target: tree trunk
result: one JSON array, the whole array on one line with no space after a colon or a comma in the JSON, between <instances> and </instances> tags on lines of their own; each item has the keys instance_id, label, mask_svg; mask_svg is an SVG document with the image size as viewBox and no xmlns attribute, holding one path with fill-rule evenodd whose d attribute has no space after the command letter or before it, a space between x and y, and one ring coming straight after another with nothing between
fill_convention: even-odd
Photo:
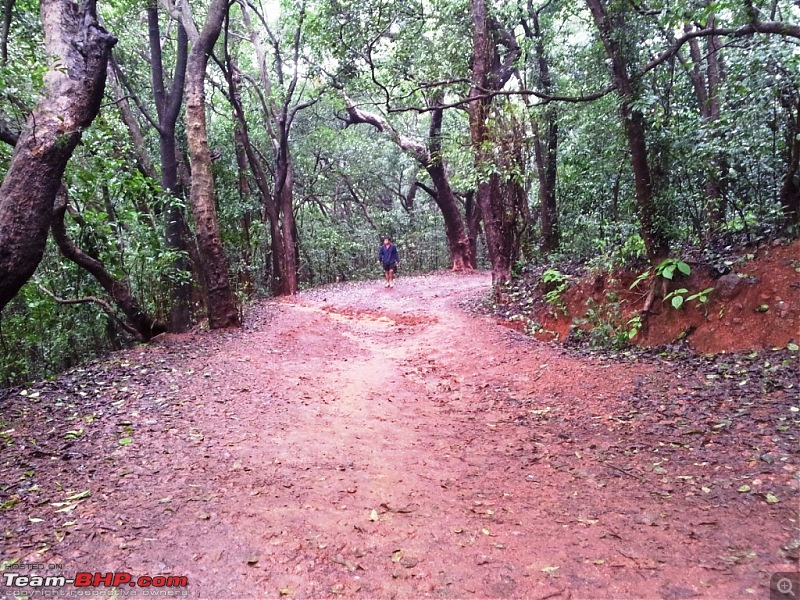
<instances>
[{"instance_id":1,"label":"tree trunk","mask_svg":"<svg viewBox=\"0 0 800 600\"><path fill-rule=\"evenodd\" d=\"M429 130L428 150L426 163L422 165L428 173L436 189L435 201L443 216L445 224L445 232L450 254L452 271L462 271L471 270L476 267L476 258L472 250L460 211L455 199L442 158L442 134L443 112L441 95L436 95L430 103L433 108Z\"/></svg>"},{"instance_id":2,"label":"tree trunk","mask_svg":"<svg viewBox=\"0 0 800 600\"><path fill-rule=\"evenodd\" d=\"M234 128L234 144L237 167L237 187L239 199L244 207L252 191L247 176L248 162L241 125L237 124ZM252 280L250 274L250 268L252 260L252 242L250 232L252 220L252 212L248 209L243 209L241 219L243 242L241 253L241 259L246 268L245 272L240 275L243 287L248 294L252 288ZM234 110L234 119L236 115Z\"/></svg>"},{"instance_id":3,"label":"tree trunk","mask_svg":"<svg viewBox=\"0 0 800 600\"><path fill-rule=\"evenodd\" d=\"M2 26L0 28L0 66L6 65L8 58L8 41L12 19L14 5L16 0L5 0L4 5Z\"/></svg>"},{"instance_id":4,"label":"tree trunk","mask_svg":"<svg viewBox=\"0 0 800 600\"><path fill-rule=\"evenodd\" d=\"M606 10L605 0L586 0L594 19L606 52L610 59L613 79L618 93L621 99L620 110L631 156L631 161L635 185L637 205L641 226L641 234L644 241L648 257L652 262L656 262L668 255L669 245L665 234L656 202L648 158L644 117L641 111L633 106L637 95L628 73L628 63L624 48L620 44L619 39L626 26L623 18L618 13L613 23Z\"/></svg>"},{"instance_id":5,"label":"tree trunk","mask_svg":"<svg viewBox=\"0 0 800 600\"><path fill-rule=\"evenodd\" d=\"M465 196L465 218L467 226L470 248L470 254L475 260L474 268L477 268L477 254L478 240L480 233L480 228L481 218L480 209L475 199L475 195L474 191L468 191Z\"/></svg>"},{"instance_id":6,"label":"tree trunk","mask_svg":"<svg viewBox=\"0 0 800 600\"><path fill-rule=\"evenodd\" d=\"M161 186L170 196L164 209L164 215L166 219L165 240L167 248L181 253L172 265L178 272L193 272L201 268L200 264L190 264L187 258L191 241L185 235L191 231L185 221L184 209L180 200L184 193L178 175L176 125L183 99L188 56L188 37L185 27L179 22L177 28L177 53L171 88L166 91L163 60L161 49L161 37L157 4L153 1L147 7L149 48L150 52L151 82L157 114L161 171ZM183 332L190 326L192 318L192 283L184 281L175 283L172 292L172 307L169 318L171 331Z\"/></svg>"},{"instance_id":7,"label":"tree trunk","mask_svg":"<svg viewBox=\"0 0 800 600\"><path fill-rule=\"evenodd\" d=\"M554 105L550 104L543 109L546 136L541 137L537 123L533 120L534 148L541 208L540 219L542 232L540 246L543 253L553 252L560 245L560 234L556 191L557 177L557 153L559 137L558 112ZM533 28L529 27L526 21L522 22L527 37L533 39L537 65L536 79L539 87L546 95L552 93L553 83L545 50L539 17L539 12L543 9L535 10L531 6L529 10Z\"/></svg>"},{"instance_id":8,"label":"tree trunk","mask_svg":"<svg viewBox=\"0 0 800 600\"><path fill-rule=\"evenodd\" d=\"M200 266L205 284L209 324L211 328L223 328L239 325L239 317L228 276L228 263L220 236L216 213L212 164L208 143L206 120L204 84L208 58L220 33L223 21L228 5L227 0L212 0L205 25L195 40L188 58L186 82L186 125L191 167L191 190L190 199L195 221L199 251L202 262Z\"/></svg>"},{"instance_id":9,"label":"tree trunk","mask_svg":"<svg viewBox=\"0 0 800 600\"><path fill-rule=\"evenodd\" d=\"M719 41L717 36L709 36L707 43L707 52L704 60L698 38L690 40L689 45L692 64L689 74L698 103L702 123L708 129L720 118L721 110L719 91L721 80L721 71L719 63ZM713 236L716 231L724 224L727 210L723 184L724 174L727 170L727 162L722 152L718 152L709 159L707 167L706 194L707 200L706 223L709 236ZM690 32L692 27L686 26L685 31ZM708 26L713 26L713 18L709 21ZM705 62L705 75L702 71Z\"/></svg>"},{"instance_id":10,"label":"tree trunk","mask_svg":"<svg viewBox=\"0 0 800 600\"><path fill-rule=\"evenodd\" d=\"M8 170L0 188L0 311L9 302L34 272L43 255L55 198L67 163L84 130L91 124L99 109L104 90L108 55L116 40L97 23L94 0L77 4L69 0L41 0L41 13L47 54L54 58L46 78L46 93L32 113L18 141Z\"/></svg>"},{"instance_id":11,"label":"tree trunk","mask_svg":"<svg viewBox=\"0 0 800 600\"><path fill-rule=\"evenodd\" d=\"M283 243L281 248L282 278L277 287L278 291L277 295L295 295L298 290L298 260L297 231L293 209L293 172L288 145L288 140L282 138L278 152L276 168L276 185L275 196L279 207L280 217L281 238Z\"/></svg>"},{"instance_id":12,"label":"tree trunk","mask_svg":"<svg viewBox=\"0 0 800 600\"><path fill-rule=\"evenodd\" d=\"M796 226L800 224L800 177L800 99L795 99L793 108L788 101L786 107L790 116L786 134L787 146L787 169L780 190L779 196L787 224Z\"/></svg>"},{"instance_id":13,"label":"tree trunk","mask_svg":"<svg viewBox=\"0 0 800 600\"><path fill-rule=\"evenodd\" d=\"M62 183L54 208L51 229L53 238L63 256L73 262L93 276L109 295L126 317L128 323L137 334L138 339L146 342L156 335L166 332L167 327L147 314L132 294L126 282L114 279L101 262L85 253L68 236L64 220L67 207L67 192Z\"/></svg>"},{"instance_id":14,"label":"tree trunk","mask_svg":"<svg viewBox=\"0 0 800 600\"><path fill-rule=\"evenodd\" d=\"M488 124L490 116L491 92L500 90L508 80L513 70L513 64L519 49L513 45L512 39L507 32L504 38L499 35L498 27L488 13L485 0L471 0L471 13L473 25L473 47L472 86L470 90L469 118L471 143L475 154L475 165L479 173L487 171L486 166L492 164L493 160L491 149L494 142ZM515 209L506 205L502 181L495 169L491 169L490 175L481 178L476 190L476 199L482 215L487 248L492 268L492 281L496 289L511 278L511 271L518 252L518 236L514 230L516 219ZM511 44L509 51L501 62L497 47L500 43Z\"/></svg>"},{"instance_id":15,"label":"tree trunk","mask_svg":"<svg viewBox=\"0 0 800 600\"><path fill-rule=\"evenodd\" d=\"M231 59L230 55L226 53L226 66L225 75L229 89L229 100L234 110L234 116L238 124L239 137L261 197L263 209L270 226L270 253L271 271L270 282L273 295L277 296L289 294L285 274L288 267L285 258L283 232L279 202L275 193L271 189L267 172L255 150L250 139L249 130L240 98L238 87L239 75Z\"/></svg>"}]
</instances>

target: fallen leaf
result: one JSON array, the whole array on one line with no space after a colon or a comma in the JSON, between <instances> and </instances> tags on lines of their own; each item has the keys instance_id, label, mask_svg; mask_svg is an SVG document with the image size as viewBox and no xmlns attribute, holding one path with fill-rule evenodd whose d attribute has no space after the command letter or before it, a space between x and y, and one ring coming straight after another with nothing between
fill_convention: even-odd
<instances>
[{"instance_id":1,"label":"fallen leaf","mask_svg":"<svg viewBox=\"0 0 800 600\"><path fill-rule=\"evenodd\" d=\"M87 498L92 494L89 490L85 490L85 491L78 493L72 495L66 498L66 500L79 500Z\"/></svg>"},{"instance_id":2,"label":"fallen leaf","mask_svg":"<svg viewBox=\"0 0 800 600\"><path fill-rule=\"evenodd\" d=\"M780 502L779 498L771 493L767 493L765 497L767 503L771 504L775 504Z\"/></svg>"},{"instance_id":3,"label":"fallen leaf","mask_svg":"<svg viewBox=\"0 0 800 600\"><path fill-rule=\"evenodd\" d=\"M376 509L372 509L370 515L369 519L374 522L379 520L379 515Z\"/></svg>"}]
</instances>

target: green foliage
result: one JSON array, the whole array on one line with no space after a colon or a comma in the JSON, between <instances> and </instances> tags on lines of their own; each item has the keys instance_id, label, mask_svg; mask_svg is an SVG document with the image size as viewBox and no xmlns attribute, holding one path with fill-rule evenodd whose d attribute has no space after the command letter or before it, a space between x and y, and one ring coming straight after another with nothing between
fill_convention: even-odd
<instances>
[{"instance_id":1,"label":"green foliage","mask_svg":"<svg viewBox=\"0 0 800 600\"><path fill-rule=\"evenodd\" d=\"M633 290L646 280L650 278L652 271L658 277L672 281L677 272L686 276L691 275L691 267L686 263L677 258L667 258L657 265L654 270L647 269L637 277L631 285L629 289Z\"/></svg>"},{"instance_id":2,"label":"green foliage","mask_svg":"<svg viewBox=\"0 0 800 600\"><path fill-rule=\"evenodd\" d=\"M686 304L693 301L696 301L698 307L704 306L708 301L711 293L715 289L712 287L693 294L689 294L689 290L685 288L679 288L668 293L663 300L664 302L669 301L673 308L679 309Z\"/></svg>"},{"instance_id":3,"label":"green foliage","mask_svg":"<svg viewBox=\"0 0 800 600\"><path fill-rule=\"evenodd\" d=\"M613 293L607 293L603 302L598 302L590 297L585 301L586 311L584 316L573 320L576 327L570 335L579 339L586 338L591 348L606 348L621 349L627 346L638 333L642 325L641 317L637 316L625 321L623 315L623 309L625 302Z\"/></svg>"},{"instance_id":4,"label":"green foliage","mask_svg":"<svg viewBox=\"0 0 800 600\"><path fill-rule=\"evenodd\" d=\"M551 268L544 271L540 279L548 291L543 294L543 298L547 304L562 311L566 316L566 304L563 297L563 293L568 289L570 282L570 277L562 273L556 269Z\"/></svg>"},{"instance_id":5,"label":"green foliage","mask_svg":"<svg viewBox=\"0 0 800 600\"><path fill-rule=\"evenodd\" d=\"M691 267L686 263L676 258L669 258L664 260L655 267L655 274L669 280L673 280L676 271L686 276L691 275Z\"/></svg>"}]
</instances>

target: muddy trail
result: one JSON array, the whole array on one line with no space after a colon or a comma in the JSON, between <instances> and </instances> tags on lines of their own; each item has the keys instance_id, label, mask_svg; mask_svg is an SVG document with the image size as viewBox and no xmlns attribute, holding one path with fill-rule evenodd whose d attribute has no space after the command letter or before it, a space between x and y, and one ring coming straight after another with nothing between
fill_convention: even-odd
<instances>
[{"instance_id":1,"label":"muddy trail","mask_svg":"<svg viewBox=\"0 0 800 600\"><path fill-rule=\"evenodd\" d=\"M173 336L0 397L2 459L0 463L0 557L7 572L24 572L32 562L59 565L62 572L128 572L136 576L166 574L189 577L188 596L208 598L285 597L421 598L769 598L772 573L797 569L798 533L797 414L800 403L796 382L779 382L737 396L719 389L720 381L658 360L622 360L587 356L533 340L461 305L488 290L487 275L403 278L394 290L371 282L313 290L289 301L265 302L252 309L243 331Z\"/></svg>"}]
</instances>

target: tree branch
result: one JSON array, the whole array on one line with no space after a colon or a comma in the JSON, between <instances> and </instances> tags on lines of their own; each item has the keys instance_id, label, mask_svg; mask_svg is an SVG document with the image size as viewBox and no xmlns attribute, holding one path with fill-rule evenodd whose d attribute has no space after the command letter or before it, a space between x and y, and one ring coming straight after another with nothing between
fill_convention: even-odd
<instances>
[{"instance_id":1,"label":"tree branch","mask_svg":"<svg viewBox=\"0 0 800 600\"><path fill-rule=\"evenodd\" d=\"M119 318L111 305L105 300L92 296L87 296L79 298L65 299L57 296L52 292L40 284L37 284L38 289L57 303L61 305L70 305L90 303L97 305L121 327L138 341L144 341L139 333L131 326Z\"/></svg>"},{"instance_id":2,"label":"tree branch","mask_svg":"<svg viewBox=\"0 0 800 600\"><path fill-rule=\"evenodd\" d=\"M137 94L133 89L124 73L112 53L109 57L109 65L112 69L116 79L125 89L128 95L133 99L134 103L145 118L157 131L160 131L160 126L143 104Z\"/></svg>"},{"instance_id":3,"label":"tree branch","mask_svg":"<svg viewBox=\"0 0 800 600\"><path fill-rule=\"evenodd\" d=\"M382 116L359 109L347 95L343 95L347 109L347 118L340 117L348 126L354 124L367 124L371 125L381 132L385 134L398 146L404 151L409 154L418 162L422 165L427 165L430 161L430 156L424 145L398 133Z\"/></svg>"},{"instance_id":4,"label":"tree branch","mask_svg":"<svg viewBox=\"0 0 800 600\"><path fill-rule=\"evenodd\" d=\"M1 141L11 146L16 146L17 142L19 138L20 134L9 129L4 124L0 122L0 141Z\"/></svg>"}]
</instances>

